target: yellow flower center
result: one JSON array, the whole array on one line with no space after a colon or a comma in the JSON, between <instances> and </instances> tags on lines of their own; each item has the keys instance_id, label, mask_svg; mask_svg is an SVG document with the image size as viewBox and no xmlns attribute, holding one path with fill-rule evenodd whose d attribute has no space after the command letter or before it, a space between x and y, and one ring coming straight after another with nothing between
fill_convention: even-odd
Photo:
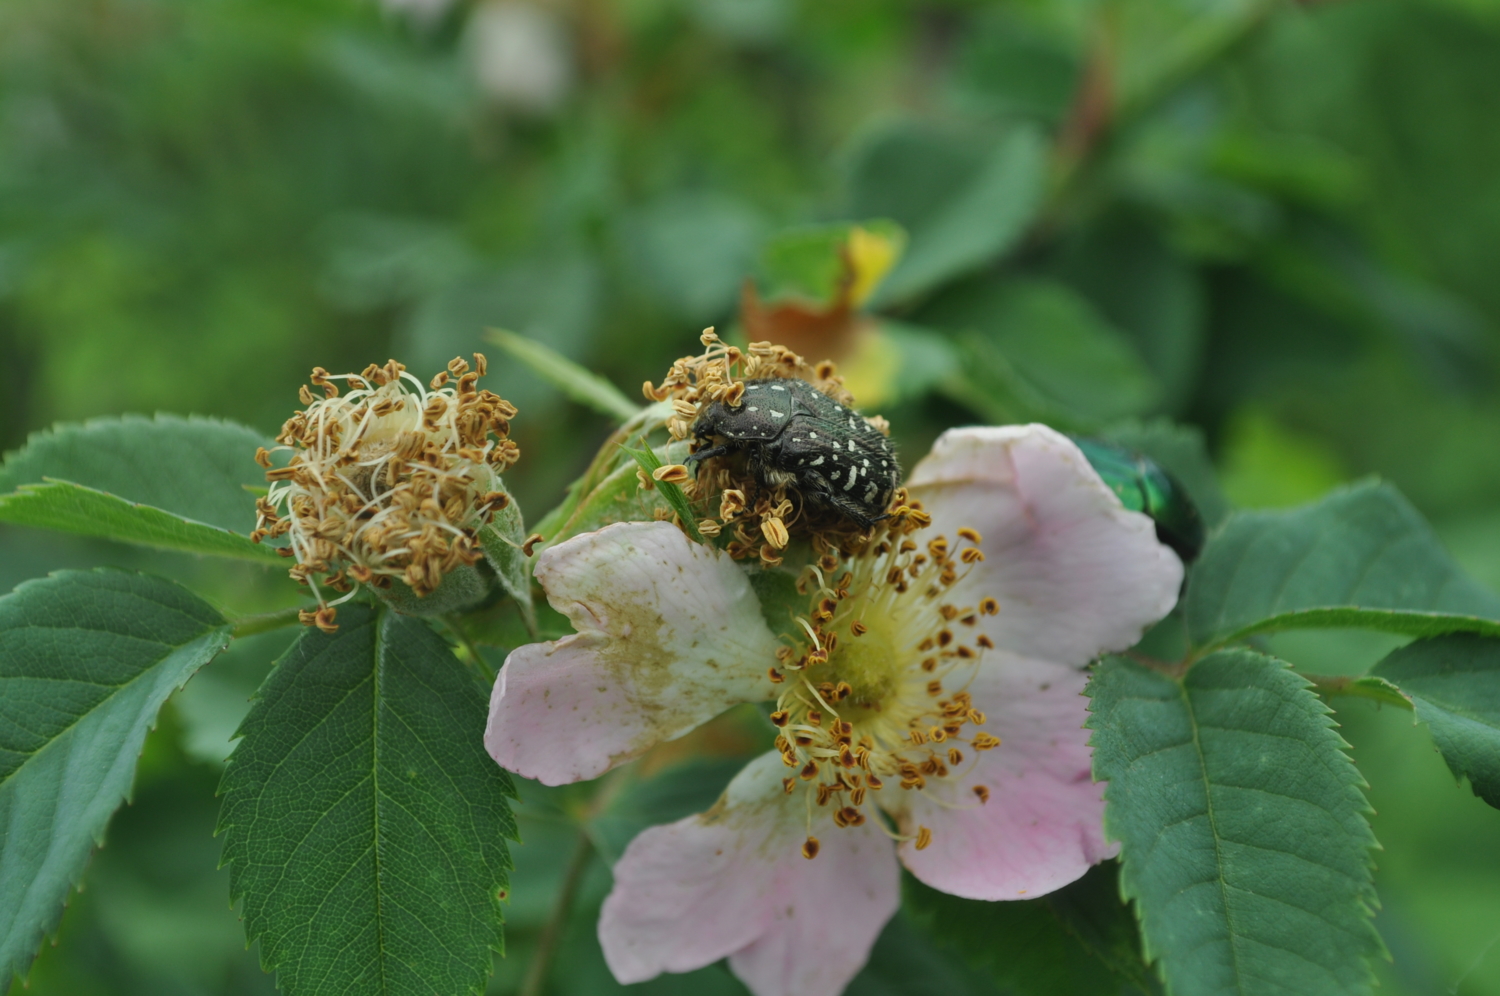
<instances>
[{"instance_id":1,"label":"yellow flower center","mask_svg":"<svg viewBox=\"0 0 1500 996\"><path fill-rule=\"evenodd\" d=\"M785 686L771 720L782 730L775 743L787 767L796 770L782 782L789 795L802 786L815 806L831 808L838 827L864 824L864 805L871 793L925 790L931 782L955 778L967 769L977 753L998 746L999 740L981 729L987 718L973 706L967 687L982 656L993 644L976 626L980 617L1000 610L993 597L971 605L956 604L947 597L971 565L983 559L976 530L960 529L956 548L942 535L919 547L898 518L862 554L838 561L828 556L804 578L811 595L809 615L798 620L802 636L780 653L781 663L770 675ZM921 827L911 836L919 850L930 842L930 831ZM973 791L981 804L988 799L988 789L977 785ZM815 839L803 853L818 851Z\"/></svg>"}]
</instances>

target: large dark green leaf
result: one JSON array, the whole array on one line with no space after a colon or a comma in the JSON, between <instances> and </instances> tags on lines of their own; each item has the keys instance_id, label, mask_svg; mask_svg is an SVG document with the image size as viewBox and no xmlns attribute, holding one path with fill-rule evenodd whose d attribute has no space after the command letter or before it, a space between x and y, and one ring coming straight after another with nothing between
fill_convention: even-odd
<instances>
[{"instance_id":1,"label":"large dark green leaf","mask_svg":"<svg viewBox=\"0 0 1500 996\"><path fill-rule=\"evenodd\" d=\"M1200 661L1179 681L1119 657L1104 661L1090 686L1095 778L1107 781L1106 829L1122 844L1122 890L1138 904L1147 956L1160 964L1170 992L1186 996L1345 996L1370 992L1370 958L1383 949L1370 920L1375 900L1369 851L1374 845L1359 776L1322 703L1305 682L1280 662L1250 650L1221 651Z\"/></svg>"},{"instance_id":2,"label":"large dark green leaf","mask_svg":"<svg viewBox=\"0 0 1500 996\"><path fill-rule=\"evenodd\" d=\"M995 137L949 131L903 122L875 135L857 152L850 181L850 208L853 218L890 218L905 227L910 237L904 256L876 293L876 304L907 300L975 269L1009 249L1020 239L1041 204L1047 159L1044 142L1036 129L1019 125Z\"/></svg>"},{"instance_id":3,"label":"large dark green leaf","mask_svg":"<svg viewBox=\"0 0 1500 996\"><path fill-rule=\"evenodd\" d=\"M252 545L246 537L256 523L254 490L266 487L263 469L253 461L256 448L273 444L249 427L215 420L161 415L152 418L130 415L62 426L34 434L23 449L8 455L0 470L0 521L182 551L255 560L275 558L271 548ZM24 485L39 485L9 496Z\"/></svg>"},{"instance_id":4,"label":"large dark green leaf","mask_svg":"<svg viewBox=\"0 0 1500 996\"><path fill-rule=\"evenodd\" d=\"M242 901L248 936L261 944L262 963L293 996L328 993L455 995L481 992L502 935L500 903L511 865L504 838L515 838L510 779L482 750L485 698L479 687L425 622L353 603L340 609L337 634L309 630L279 663L260 691L224 775L221 822L234 899Z\"/></svg>"},{"instance_id":5,"label":"large dark green leaf","mask_svg":"<svg viewBox=\"0 0 1500 996\"><path fill-rule=\"evenodd\" d=\"M1096 867L1078 881L1047 896L1027 901L986 902L963 899L942 893L909 879L905 889L905 906L941 947L955 951L967 962L990 975L1003 990L1016 996L1100 996L1111 993L1134 994L1155 992L1159 988L1140 953L1139 932L1131 912L1119 895L1117 865L1112 862Z\"/></svg>"},{"instance_id":6,"label":"large dark green leaf","mask_svg":"<svg viewBox=\"0 0 1500 996\"><path fill-rule=\"evenodd\" d=\"M1500 598L1462 573L1416 510L1389 485L1368 483L1341 490L1313 505L1288 511L1239 513L1210 541L1192 575L1185 598L1189 635L1199 646L1221 643L1256 631L1312 627L1361 627L1422 636L1467 629L1500 633Z\"/></svg>"},{"instance_id":7,"label":"large dark green leaf","mask_svg":"<svg viewBox=\"0 0 1500 996\"><path fill-rule=\"evenodd\" d=\"M65 572L24 584L0 600L0 982L26 967L45 932L56 925L69 889L79 879L92 847L102 839L105 825L129 789L144 738L165 699L228 643L231 629L213 608L170 581L123 571L99 570L88 572Z\"/></svg>"},{"instance_id":8,"label":"large dark green leaf","mask_svg":"<svg viewBox=\"0 0 1500 996\"><path fill-rule=\"evenodd\" d=\"M1417 641L1395 651L1374 667L1372 674L1395 683L1413 702L1418 717L1429 725L1436 744L1456 777L1468 776L1475 794L1500 809L1500 640L1472 634L1457 634Z\"/></svg>"}]
</instances>

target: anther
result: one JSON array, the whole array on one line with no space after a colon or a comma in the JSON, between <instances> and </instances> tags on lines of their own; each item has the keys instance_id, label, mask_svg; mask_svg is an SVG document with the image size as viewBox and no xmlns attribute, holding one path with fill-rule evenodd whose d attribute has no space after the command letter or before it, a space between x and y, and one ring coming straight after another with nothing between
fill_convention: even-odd
<instances>
[{"instance_id":1,"label":"anther","mask_svg":"<svg viewBox=\"0 0 1500 996\"><path fill-rule=\"evenodd\" d=\"M818 839L813 836L809 836L802 846L801 852L804 857L810 860L816 857L819 852L820 846Z\"/></svg>"},{"instance_id":2,"label":"anther","mask_svg":"<svg viewBox=\"0 0 1500 996\"><path fill-rule=\"evenodd\" d=\"M858 620L854 620L850 626L850 630L851 634L857 637L863 635L868 632L868 628L865 624Z\"/></svg>"},{"instance_id":3,"label":"anther","mask_svg":"<svg viewBox=\"0 0 1500 996\"><path fill-rule=\"evenodd\" d=\"M1001 740L997 737L985 732L977 732L970 739L970 743L976 750L983 751L991 749L1001 745Z\"/></svg>"},{"instance_id":4,"label":"anther","mask_svg":"<svg viewBox=\"0 0 1500 996\"><path fill-rule=\"evenodd\" d=\"M790 777L782 779L782 782L785 794L789 795L793 793L795 786L795 779Z\"/></svg>"},{"instance_id":5,"label":"anther","mask_svg":"<svg viewBox=\"0 0 1500 996\"><path fill-rule=\"evenodd\" d=\"M927 693L931 696L936 696L942 694L942 684L940 680L933 680L926 685Z\"/></svg>"},{"instance_id":6,"label":"anther","mask_svg":"<svg viewBox=\"0 0 1500 996\"><path fill-rule=\"evenodd\" d=\"M915 849L919 851L924 849L930 844L932 836L930 829L924 826L920 826L914 843Z\"/></svg>"},{"instance_id":7,"label":"anther","mask_svg":"<svg viewBox=\"0 0 1500 996\"><path fill-rule=\"evenodd\" d=\"M980 785L975 785L972 789L973 793L977 796L982 804L987 803L990 797L990 791L986 786Z\"/></svg>"},{"instance_id":8,"label":"anther","mask_svg":"<svg viewBox=\"0 0 1500 996\"><path fill-rule=\"evenodd\" d=\"M960 750L956 747L951 747L948 752L948 759L950 764L956 767L963 762L963 756Z\"/></svg>"},{"instance_id":9,"label":"anther","mask_svg":"<svg viewBox=\"0 0 1500 996\"><path fill-rule=\"evenodd\" d=\"M964 564L971 564L981 562L985 559L982 551L975 547L968 547L961 552L960 558Z\"/></svg>"},{"instance_id":10,"label":"anther","mask_svg":"<svg viewBox=\"0 0 1500 996\"><path fill-rule=\"evenodd\" d=\"M523 555L529 558L533 555L533 550L536 544L542 542L545 538L539 533L534 533L527 537L521 548Z\"/></svg>"},{"instance_id":11,"label":"anther","mask_svg":"<svg viewBox=\"0 0 1500 996\"><path fill-rule=\"evenodd\" d=\"M691 479L691 475L686 466L679 464L671 464L656 468L652 473L653 479L664 483L681 484Z\"/></svg>"},{"instance_id":12,"label":"anther","mask_svg":"<svg viewBox=\"0 0 1500 996\"><path fill-rule=\"evenodd\" d=\"M979 607L982 614L989 615L994 615L998 613L1000 608L998 601L992 597L986 597L980 600Z\"/></svg>"},{"instance_id":13,"label":"anther","mask_svg":"<svg viewBox=\"0 0 1500 996\"><path fill-rule=\"evenodd\" d=\"M981 647L987 649L993 649L994 645L993 641L988 635L981 633L975 639L976 644Z\"/></svg>"},{"instance_id":14,"label":"anther","mask_svg":"<svg viewBox=\"0 0 1500 996\"><path fill-rule=\"evenodd\" d=\"M779 728L786 726L790 718L789 712L785 710L778 710L771 713L769 718L774 725Z\"/></svg>"},{"instance_id":15,"label":"anther","mask_svg":"<svg viewBox=\"0 0 1500 996\"><path fill-rule=\"evenodd\" d=\"M957 530L957 535L973 544L978 545L982 542L981 534L969 527L964 527Z\"/></svg>"},{"instance_id":16,"label":"anther","mask_svg":"<svg viewBox=\"0 0 1500 996\"><path fill-rule=\"evenodd\" d=\"M783 521L778 517L774 517L761 521L761 531L768 543L778 550L784 549L790 541L789 533Z\"/></svg>"},{"instance_id":17,"label":"anther","mask_svg":"<svg viewBox=\"0 0 1500 996\"><path fill-rule=\"evenodd\" d=\"M773 683L781 683L785 680L783 676L776 668L772 667L768 669L767 675L769 680Z\"/></svg>"}]
</instances>

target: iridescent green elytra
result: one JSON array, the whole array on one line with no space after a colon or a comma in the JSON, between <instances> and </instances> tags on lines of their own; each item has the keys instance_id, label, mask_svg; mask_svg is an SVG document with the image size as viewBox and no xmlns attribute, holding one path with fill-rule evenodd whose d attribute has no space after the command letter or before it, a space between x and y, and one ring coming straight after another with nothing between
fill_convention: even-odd
<instances>
[{"instance_id":1,"label":"iridescent green elytra","mask_svg":"<svg viewBox=\"0 0 1500 996\"><path fill-rule=\"evenodd\" d=\"M1093 439L1073 437L1074 441L1106 484L1118 495L1126 508L1149 515L1155 523L1158 539L1172 548L1186 564L1196 559L1205 542L1205 527L1200 514L1180 483L1155 462L1137 452Z\"/></svg>"}]
</instances>

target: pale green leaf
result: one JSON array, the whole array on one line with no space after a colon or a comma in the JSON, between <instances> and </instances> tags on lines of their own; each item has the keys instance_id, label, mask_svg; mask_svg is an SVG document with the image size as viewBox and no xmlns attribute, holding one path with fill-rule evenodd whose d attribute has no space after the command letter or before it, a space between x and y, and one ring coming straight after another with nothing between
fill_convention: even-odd
<instances>
[{"instance_id":1,"label":"pale green leaf","mask_svg":"<svg viewBox=\"0 0 1500 996\"><path fill-rule=\"evenodd\" d=\"M0 496L0 521L182 552L274 563L280 560L274 546L253 543L246 535L180 517L148 505L137 504L111 494L62 480L38 485L23 485L17 492Z\"/></svg>"},{"instance_id":2,"label":"pale green leaf","mask_svg":"<svg viewBox=\"0 0 1500 996\"><path fill-rule=\"evenodd\" d=\"M609 381L556 352L544 344L509 331L491 328L486 333L486 338L502 348L513 358L524 364L541 379L551 384L571 399L602 414L623 422L632 419L640 413L643 406L629 399Z\"/></svg>"},{"instance_id":3,"label":"pale green leaf","mask_svg":"<svg viewBox=\"0 0 1500 996\"><path fill-rule=\"evenodd\" d=\"M1383 951L1371 921L1374 904L1370 850L1376 844L1369 826L1363 784L1319 697L1281 662L1244 648L1215 652L1178 680L1122 658L1109 658L1100 666L1090 687L1095 778L1106 781L1106 831L1122 845L1122 890L1138 906L1147 957L1159 963L1170 992L1184 996L1356 996L1371 992L1370 959Z\"/></svg>"},{"instance_id":4,"label":"pale green leaf","mask_svg":"<svg viewBox=\"0 0 1500 996\"><path fill-rule=\"evenodd\" d=\"M173 582L122 570L68 571L25 583L0 600L0 982L25 969L45 933L56 926L70 888L79 880L92 848L102 840L108 819L129 791L144 739L164 700L230 641L230 627L215 610Z\"/></svg>"}]
</instances>

